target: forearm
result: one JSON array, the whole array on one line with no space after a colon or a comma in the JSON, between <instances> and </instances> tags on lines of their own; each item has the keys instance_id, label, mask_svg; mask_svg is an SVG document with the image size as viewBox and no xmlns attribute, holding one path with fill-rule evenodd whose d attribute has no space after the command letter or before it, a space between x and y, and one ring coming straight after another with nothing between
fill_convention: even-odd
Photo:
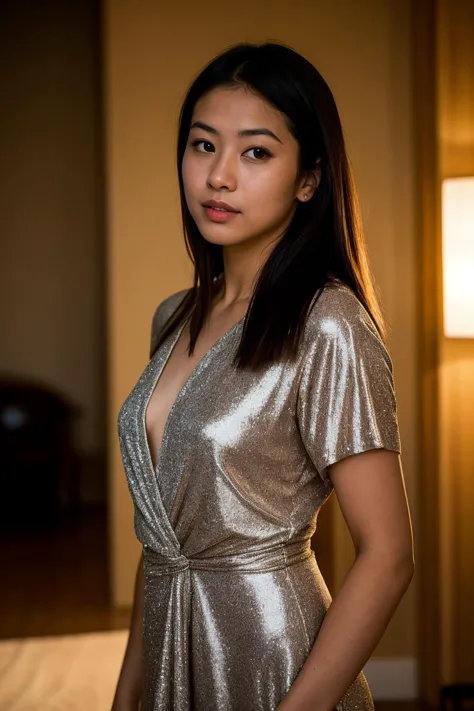
<instances>
[{"instance_id":1,"label":"forearm","mask_svg":"<svg viewBox=\"0 0 474 711\"><path fill-rule=\"evenodd\" d=\"M130 629L127 645L117 685L112 711L122 711L122 709L139 709L141 690L142 664L142 637L143 603L144 584L143 575L143 556L141 556L136 573Z\"/></svg>"},{"instance_id":2,"label":"forearm","mask_svg":"<svg viewBox=\"0 0 474 711\"><path fill-rule=\"evenodd\" d=\"M386 562L380 553L366 552L358 556L326 615L314 645L303 667L287 695L279 705L276 711L330 711L336 707L346 691L362 669L376 647L410 582L413 572L412 563L408 561L395 564Z\"/></svg>"}]
</instances>

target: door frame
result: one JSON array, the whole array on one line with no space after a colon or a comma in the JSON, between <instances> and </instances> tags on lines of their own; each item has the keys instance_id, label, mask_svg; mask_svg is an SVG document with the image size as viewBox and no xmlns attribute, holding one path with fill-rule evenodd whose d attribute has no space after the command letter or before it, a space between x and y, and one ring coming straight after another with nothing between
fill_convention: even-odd
<instances>
[{"instance_id":1,"label":"door frame","mask_svg":"<svg viewBox=\"0 0 474 711\"><path fill-rule=\"evenodd\" d=\"M418 682L420 699L426 708L437 708L442 675L441 658L441 594L440 504L439 389L440 336L442 327L442 263L440 185L438 123L437 60L437 0L412 0L413 42L415 148L416 160L416 209L417 261L419 279L418 302L419 328L418 370L419 378L419 425L420 439L418 475L418 519L415 533L417 578L416 589Z\"/></svg>"}]
</instances>

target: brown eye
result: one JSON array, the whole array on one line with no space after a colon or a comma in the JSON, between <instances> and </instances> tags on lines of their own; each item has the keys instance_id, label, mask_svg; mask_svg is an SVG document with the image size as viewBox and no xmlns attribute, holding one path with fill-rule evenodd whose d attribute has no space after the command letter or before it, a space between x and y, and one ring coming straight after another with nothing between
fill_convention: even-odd
<instances>
[{"instance_id":1,"label":"brown eye","mask_svg":"<svg viewBox=\"0 0 474 711\"><path fill-rule=\"evenodd\" d=\"M207 141L201 140L197 140L192 143L193 147L200 152L204 152L207 153L212 152L213 148L214 148L213 144ZM197 147L199 146L202 145L204 149L198 149Z\"/></svg>"},{"instance_id":2,"label":"brown eye","mask_svg":"<svg viewBox=\"0 0 474 711\"><path fill-rule=\"evenodd\" d=\"M245 152L248 153L253 152L254 154L253 159L260 162L266 158L270 156L270 154L266 149L259 147L254 147Z\"/></svg>"}]
</instances>

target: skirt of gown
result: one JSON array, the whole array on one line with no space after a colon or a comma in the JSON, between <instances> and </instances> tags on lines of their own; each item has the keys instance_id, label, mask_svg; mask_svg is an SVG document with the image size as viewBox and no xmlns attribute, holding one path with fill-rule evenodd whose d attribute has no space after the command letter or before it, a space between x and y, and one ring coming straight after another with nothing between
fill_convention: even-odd
<instances>
[{"instance_id":1,"label":"skirt of gown","mask_svg":"<svg viewBox=\"0 0 474 711\"><path fill-rule=\"evenodd\" d=\"M181 560L174 563L172 572L163 573L154 553L145 553L144 674L142 711L158 711L162 709L205 711L274 711L287 693L309 653L330 602L330 597L308 542L302 542L251 555L217 557L213 559ZM338 711L368 711L374 709L366 679L361 673L337 706Z\"/></svg>"}]
</instances>

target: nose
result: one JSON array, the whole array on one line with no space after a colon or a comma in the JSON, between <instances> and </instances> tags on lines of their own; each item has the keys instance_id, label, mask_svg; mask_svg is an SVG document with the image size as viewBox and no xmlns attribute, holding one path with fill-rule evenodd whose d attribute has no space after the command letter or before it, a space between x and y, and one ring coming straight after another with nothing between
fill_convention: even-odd
<instances>
[{"instance_id":1,"label":"nose","mask_svg":"<svg viewBox=\"0 0 474 711\"><path fill-rule=\"evenodd\" d=\"M222 190L235 191L237 182L235 164L233 157L229 154L221 154L220 156L216 153L207 179L208 187L214 190Z\"/></svg>"}]
</instances>

